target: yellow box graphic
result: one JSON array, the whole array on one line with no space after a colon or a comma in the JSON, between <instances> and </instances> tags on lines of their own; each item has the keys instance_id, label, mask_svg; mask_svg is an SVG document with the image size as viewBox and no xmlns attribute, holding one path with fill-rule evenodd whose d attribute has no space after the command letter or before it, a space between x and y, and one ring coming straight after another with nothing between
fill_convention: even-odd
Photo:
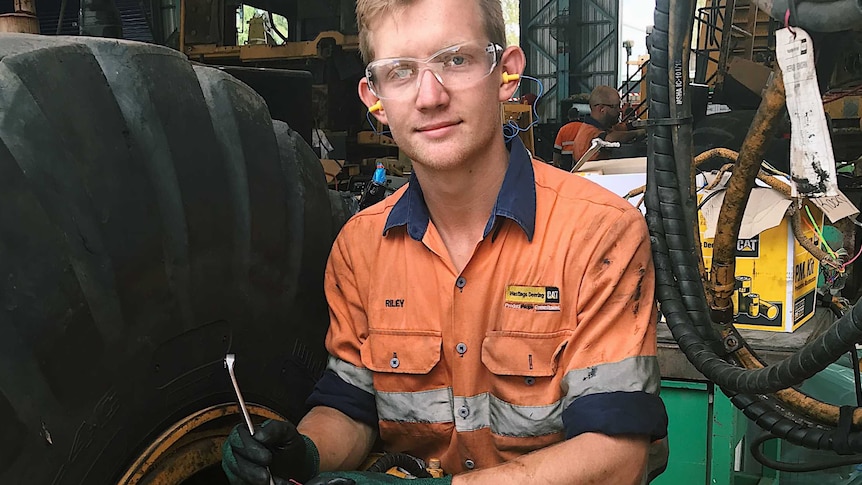
<instances>
[{"instance_id":1,"label":"yellow box graphic","mask_svg":"<svg viewBox=\"0 0 862 485\"><path fill-rule=\"evenodd\" d=\"M736 282L733 297L735 320L739 328L743 328L783 332L791 332L810 319L814 313L819 262L795 240L789 220L786 216L779 225L761 232L751 239L739 239L737 245L735 276ZM703 256L706 270L710 270L713 251L713 239L703 238L706 225L704 217L699 213L699 221ZM803 235L818 244L814 230L810 225L802 223ZM805 202L818 224L822 225L822 213L812 204Z\"/></svg>"}]
</instances>

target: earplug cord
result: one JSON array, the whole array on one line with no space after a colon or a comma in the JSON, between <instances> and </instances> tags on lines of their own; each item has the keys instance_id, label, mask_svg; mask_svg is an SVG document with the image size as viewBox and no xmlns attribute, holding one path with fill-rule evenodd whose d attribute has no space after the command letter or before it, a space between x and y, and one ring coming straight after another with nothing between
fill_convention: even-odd
<instances>
[{"instance_id":1,"label":"earplug cord","mask_svg":"<svg viewBox=\"0 0 862 485\"><path fill-rule=\"evenodd\" d=\"M530 80L534 82L538 85L538 91L536 99L532 104L533 121L527 126L522 128L513 120L509 120L503 125L503 129L505 140L507 143L520 134L529 130L540 122L536 107L544 95L544 85L539 79L525 75L521 75L520 78Z\"/></svg>"}]
</instances>

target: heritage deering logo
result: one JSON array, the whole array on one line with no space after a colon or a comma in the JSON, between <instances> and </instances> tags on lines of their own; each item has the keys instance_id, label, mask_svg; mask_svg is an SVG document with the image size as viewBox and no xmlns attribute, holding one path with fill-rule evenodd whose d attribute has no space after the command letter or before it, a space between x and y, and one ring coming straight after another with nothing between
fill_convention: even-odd
<instances>
[{"instance_id":1,"label":"heritage deering logo","mask_svg":"<svg viewBox=\"0 0 862 485\"><path fill-rule=\"evenodd\" d=\"M510 285L506 287L505 308L511 308L538 311L560 311L560 291L558 287L548 286L532 286Z\"/></svg>"}]
</instances>

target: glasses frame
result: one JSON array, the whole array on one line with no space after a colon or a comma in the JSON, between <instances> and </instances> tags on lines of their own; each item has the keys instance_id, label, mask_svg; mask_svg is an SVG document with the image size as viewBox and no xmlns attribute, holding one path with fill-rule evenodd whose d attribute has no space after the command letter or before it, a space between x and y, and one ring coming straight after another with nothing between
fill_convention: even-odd
<instances>
[{"instance_id":1,"label":"glasses frame","mask_svg":"<svg viewBox=\"0 0 862 485\"><path fill-rule=\"evenodd\" d=\"M447 52L456 52L463 47L473 44L481 44L481 42L471 41L467 41L442 48L427 58L423 59L408 57L396 57L377 59L366 65L365 74L369 89L378 99L397 99L402 96L382 96L376 86L374 81L372 72L374 67L388 63L399 61L405 61L414 62L418 65L425 65L418 69L416 84L416 89L418 89L422 72L426 70L431 71L434 76L441 85L446 86L437 69L431 67L431 61L443 54ZM476 79L476 81L483 79L491 74L497 66L502 56L503 47L493 42L488 41L485 46L485 53L495 55L488 72L481 77Z\"/></svg>"}]
</instances>

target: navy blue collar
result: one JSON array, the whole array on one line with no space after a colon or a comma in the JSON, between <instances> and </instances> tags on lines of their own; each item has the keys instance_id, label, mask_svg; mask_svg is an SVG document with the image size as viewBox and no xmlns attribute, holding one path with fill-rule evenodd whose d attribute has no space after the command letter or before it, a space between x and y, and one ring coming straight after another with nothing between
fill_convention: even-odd
<instances>
[{"instance_id":1,"label":"navy blue collar","mask_svg":"<svg viewBox=\"0 0 862 485\"><path fill-rule=\"evenodd\" d=\"M603 131L607 130L607 128L598 121L591 116L592 115L587 115L584 119L584 123L586 123L598 128Z\"/></svg>"},{"instance_id":2,"label":"navy blue collar","mask_svg":"<svg viewBox=\"0 0 862 485\"><path fill-rule=\"evenodd\" d=\"M535 230L536 207L535 179L530 156L520 139L516 137L506 145L510 152L509 162L504 179L490 217L485 228L483 237L487 237L496 224L498 216L509 218L521 227L530 242ZM408 234L415 240L421 241L427 229L430 218L420 184L415 174L411 174L408 187L403 195L394 205L387 219L383 234L395 227L406 226Z\"/></svg>"}]
</instances>

